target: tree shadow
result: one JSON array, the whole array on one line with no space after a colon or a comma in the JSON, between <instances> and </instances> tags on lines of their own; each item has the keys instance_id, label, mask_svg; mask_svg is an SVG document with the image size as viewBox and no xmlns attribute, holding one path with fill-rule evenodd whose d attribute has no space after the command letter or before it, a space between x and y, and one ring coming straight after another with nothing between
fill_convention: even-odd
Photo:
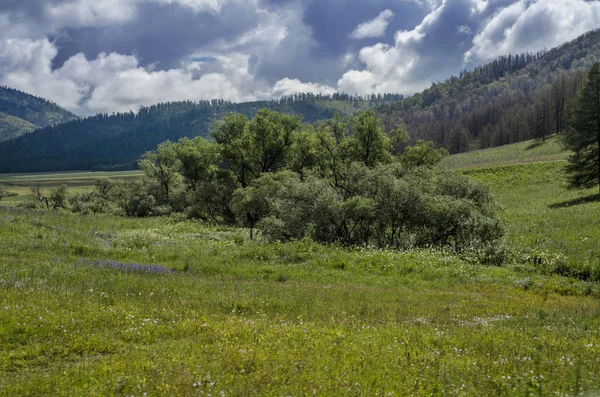
<instances>
[{"instance_id":1,"label":"tree shadow","mask_svg":"<svg viewBox=\"0 0 600 397\"><path fill-rule=\"evenodd\" d=\"M561 208L565 208L574 206L588 203L600 201L600 193L589 195L566 201L549 205L549 208L554 209Z\"/></svg>"},{"instance_id":2,"label":"tree shadow","mask_svg":"<svg viewBox=\"0 0 600 397\"><path fill-rule=\"evenodd\" d=\"M532 150L538 147L542 146L547 143L547 139L546 141L542 141L541 139L533 142L524 149L527 150Z\"/></svg>"}]
</instances>

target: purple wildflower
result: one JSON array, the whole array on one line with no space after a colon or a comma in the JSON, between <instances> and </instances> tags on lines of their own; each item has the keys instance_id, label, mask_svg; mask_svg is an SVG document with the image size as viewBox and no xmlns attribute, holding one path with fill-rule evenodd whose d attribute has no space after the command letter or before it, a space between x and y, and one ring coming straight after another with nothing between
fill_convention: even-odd
<instances>
[{"instance_id":1,"label":"purple wildflower","mask_svg":"<svg viewBox=\"0 0 600 397\"><path fill-rule=\"evenodd\" d=\"M79 259L78 264L82 264L91 265L100 268L109 268L132 273L139 273L162 274L170 274L175 272L173 270L163 266L157 265L149 265L134 263L120 263L113 260L98 260L100 259L93 260L83 259Z\"/></svg>"}]
</instances>

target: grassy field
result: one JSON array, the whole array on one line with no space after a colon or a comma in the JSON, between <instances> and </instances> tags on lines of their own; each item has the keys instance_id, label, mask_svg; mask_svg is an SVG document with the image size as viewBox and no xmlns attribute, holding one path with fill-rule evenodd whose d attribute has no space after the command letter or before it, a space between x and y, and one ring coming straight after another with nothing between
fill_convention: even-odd
<instances>
[{"instance_id":1,"label":"grassy field","mask_svg":"<svg viewBox=\"0 0 600 397\"><path fill-rule=\"evenodd\" d=\"M569 154L562 146L557 136L552 136L544 142L540 141L527 141L509 145L483 150L474 151L455 155L444 158L439 166L444 169L454 169L477 168L505 165L534 163L566 160Z\"/></svg>"},{"instance_id":2,"label":"grassy field","mask_svg":"<svg viewBox=\"0 0 600 397\"><path fill-rule=\"evenodd\" d=\"M109 177L113 179L128 179L137 178L143 174L139 171L124 171L120 172L76 172L54 173L30 174L0 174L0 187L2 187L14 195L5 199L15 202L21 202L28 199L31 194L31 188L38 185L44 193L48 193L51 189L61 185L66 185L68 188L68 192L92 190L94 186L95 180L102 177Z\"/></svg>"},{"instance_id":3,"label":"grassy field","mask_svg":"<svg viewBox=\"0 0 600 397\"><path fill-rule=\"evenodd\" d=\"M514 249L514 259L499 268L471 264L449 252L422 250L403 252L351 249L300 242L283 244L249 241L245 230L213 227L169 218L134 219L0 208L0 395L103 395L151 396L162 395L225 396L267 395L396 396L573 396L600 393L600 284L591 277L599 268L600 204L594 191L566 191L562 185L563 161L485 168L484 161L469 165L463 156L463 172L488 184L498 199L508 232L506 244Z\"/></svg>"},{"instance_id":4,"label":"grassy field","mask_svg":"<svg viewBox=\"0 0 600 397\"><path fill-rule=\"evenodd\" d=\"M501 212L508 230L508 241L518 250L539 258L541 271L561 271L565 274L580 278L591 274L596 281L600 281L600 196L597 189L583 190L566 190L564 172L565 162L550 162L524 165L519 165L468 170L466 174L489 185L494 195L501 206Z\"/></svg>"}]
</instances>

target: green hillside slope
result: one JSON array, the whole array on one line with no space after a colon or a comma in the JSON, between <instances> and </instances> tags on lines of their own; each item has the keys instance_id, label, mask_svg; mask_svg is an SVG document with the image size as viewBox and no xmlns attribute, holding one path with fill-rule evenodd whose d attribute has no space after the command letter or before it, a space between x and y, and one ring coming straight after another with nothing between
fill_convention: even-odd
<instances>
[{"instance_id":1,"label":"green hillside slope","mask_svg":"<svg viewBox=\"0 0 600 397\"><path fill-rule=\"evenodd\" d=\"M444 169L454 169L477 168L505 165L557 161L566 160L570 153L562 146L559 136L552 136L545 141L537 140L530 140L488 149L472 151L449 156L441 160L440 167Z\"/></svg>"},{"instance_id":2,"label":"green hillside slope","mask_svg":"<svg viewBox=\"0 0 600 397\"><path fill-rule=\"evenodd\" d=\"M439 165L445 169L455 169L489 186L500 207L500 212L507 228L507 242L509 249L518 257L511 259L526 265L532 265L543 273L563 275L591 281L600 281L600 224L597 220L600 215L600 197L595 189L581 190L570 190L566 188L565 160L569 153L563 150L557 138L553 137L544 143L531 141L490 149L450 156Z\"/></svg>"},{"instance_id":3,"label":"green hillside slope","mask_svg":"<svg viewBox=\"0 0 600 397\"><path fill-rule=\"evenodd\" d=\"M20 136L33 131L38 128L38 126L18 117L5 114L0 112L0 142L7 140L16 138Z\"/></svg>"},{"instance_id":4,"label":"green hillside slope","mask_svg":"<svg viewBox=\"0 0 600 397\"><path fill-rule=\"evenodd\" d=\"M0 142L18 137L39 128L50 126L66 122L77 118L74 114L47 100L33 96L17 90L6 87L0 86Z\"/></svg>"}]
</instances>

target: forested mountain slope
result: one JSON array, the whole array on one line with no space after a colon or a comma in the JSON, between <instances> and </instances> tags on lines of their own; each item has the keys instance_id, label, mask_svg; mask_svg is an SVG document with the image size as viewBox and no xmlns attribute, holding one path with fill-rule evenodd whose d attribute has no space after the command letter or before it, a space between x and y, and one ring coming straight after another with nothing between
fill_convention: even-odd
<instances>
[{"instance_id":1,"label":"forested mountain slope","mask_svg":"<svg viewBox=\"0 0 600 397\"><path fill-rule=\"evenodd\" d=\"M493 62L452 78L443 83L435 84L427 90L394 104L384 105L378 109L390 123L403 119L412 138L433 140L453 153L508 144L534 138L544 138L550 134L559 132L566 126L569 110L569 101L575 97L593 63L600 58L600 30L595 30L549 51L503 56Z\"/></svg>"},{"instance_id":2,"label":"forested mountain slope","mask_svg":"<svg viewBox=\"0 0 600 397\"><path fill-rule=\"evenodd\" d=\"M330 119L336 112L343 116L401 99L401 95L382 95L362 98L341 94L330 96L320 96L308 94L298 94L277 100L243 103L237 104L222 100L166 103L141 108L138 113L101 114L38 130L33 133L0 144L0 173L81 170L119 170L135 168L139 157L145 152L156 148L158 144L166 140L176 141L182 137L208 136L215 122L233 111L251 117L260 109L264 107L281 112L301 116L304 122L312 123L324 119Z\"/></svg>"},{"instance_id":3,"label":"forested mountain slope","mask_svg":"<svg viewBox=\"0 0 600 397\"><path fill-rule=\"evenodd\" d=\"M251 117L261 108L266 107L276 111L302 116L304 122L312 123L319 120L331 118L336 112L343 116L352 115L355 111L374 107L381 115L388 130L402 123L406 124L411 140L424 139L433 141L454 153L503 145L533 138L545 138L564 129L570 114L570 104L580 88L591 65L600 58L600 30L595 30L549 51L504 56L488 64L449 79L409 98L389 94L363 98L340 94L329 96L299 94L277 100L236 104L222 100L167 103L143 108L137 113L103 114L39 130L27 135L0 144L0 172L64 171L69 170L117 170L134 168L140 155L167 139L174 141L182 137L207 136L216 121L232 111ZM31 126L18 122L13 131L28 130Z\"/></svg>"},{"instance_id":4,"label":"forested mountain slope","mask_svg":"<svg viewBox=\"0 0 600 397\"><path fill-rule=\"evenodd\" d=\"M47 100L33 96L17 90L0 86L0 142L17 137L43 127L50 126L66 122L77 118L74 114Z\"/></svg>"}]
</instances>

